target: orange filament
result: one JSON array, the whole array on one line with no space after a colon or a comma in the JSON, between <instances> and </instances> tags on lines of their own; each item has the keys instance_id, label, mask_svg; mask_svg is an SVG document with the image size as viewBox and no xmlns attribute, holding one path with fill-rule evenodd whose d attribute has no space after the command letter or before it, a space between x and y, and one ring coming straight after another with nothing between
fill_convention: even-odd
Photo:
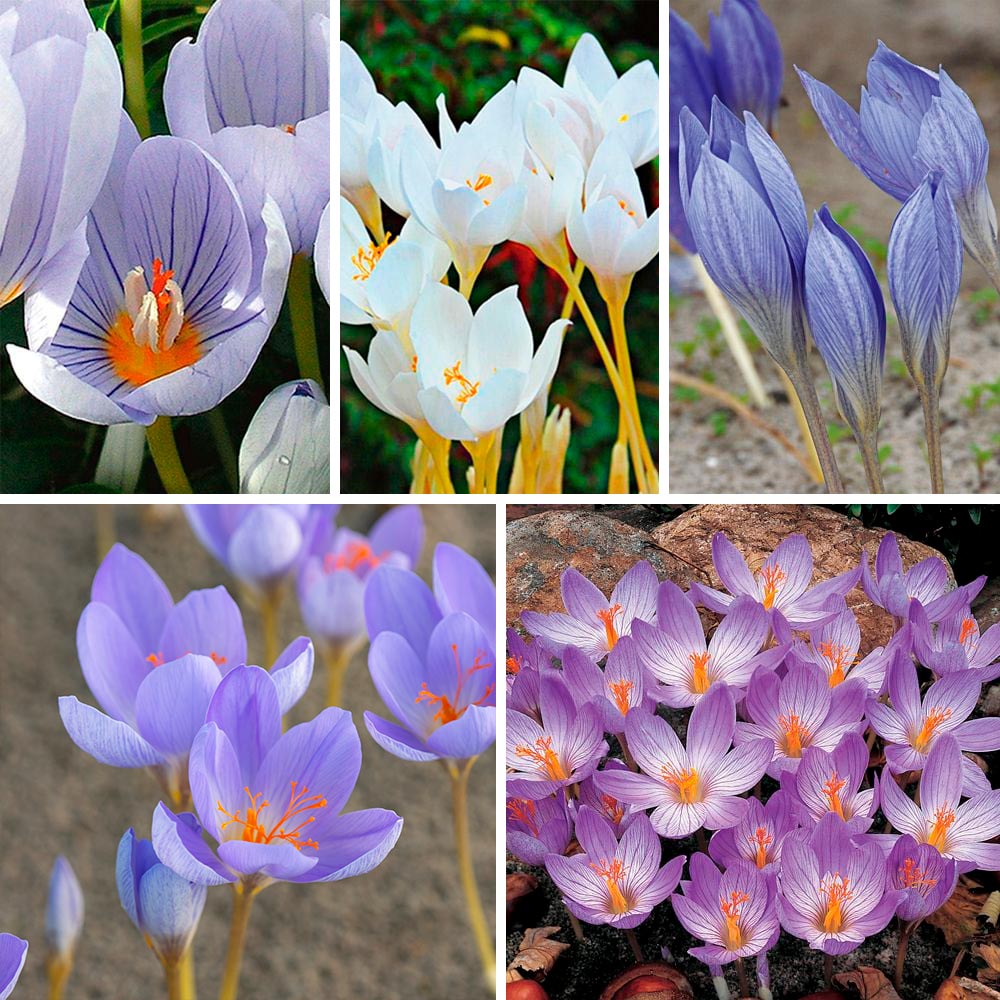
<instances>
[{"instance_id":1,"label":"orange filament","mask_svg":"<svg viewBox=\"0 0 1000 1000\"><path fill-rule=\"evenodd\" d=\"M755 861L758 868L764 868L767 863L767 849L773 842L773 838L764 827L758 827L750 841L750 845L755 848L756 857Z\"/></svg>"},{"instance_id":2,"label":"orange filament","mask_svg":"<svg viewBox=\"0 0 1000 1000\"><path fill-rule=\"evenodd\" d=\"M550 780L561 781L566 780L569 776L552 745L552 736L536 738L533 747L523 744L515 747L515 755L533 761L542 766Z\"/></svg>"},{"instance_id":3,"label":"orange filament","mask_svg":"<svg viewBox=\"0 0 1000 1000\"><path fill-rule=\"evenodd\" d=\"M601 794L601 802L603 811L607 818L617 825L621 822L625 814L625 806L613 797L606 794Z\"/></svg>"},{"instance_id":4,"label":"orange filament","mask_svg":"<svg viewBox=\"0 0 1000 1000\"><path fill-rule=\"evenodd\" d=\"M537 822L536 806L533 801L521 798L514 798L507 801L507 813L510 820L520 822L527 826L533 835L537 837L539 832Z\"/></svg>"},{"instance_id":5,"label":"orange filament","mask_svg":"<svg viewBox=\"0 0 1000 1000\"><path fill-rule=\"evenodd\" d=\"M663 779L668 786L674 788L681 803L691 804L698 801L699 787L699 781L697 771L693 768L679 771L675 771L665 767L662 772Z\"/></svg>"},{"instance_id":6,"label":"orange filament","mask_svg":"<svg viewBox=\"0 0 1000 1000\"><path fill-rule=\"evenodd\" d=\"M898 876L903 888L917 888L921 895L926 895L927 891L937 884L938 879L926 878L923 870L917 867L914 859L908 857L904 861L902 866L898 870Z\"/></svg>"},{"instance_id":7,"label":"orange filament","mask_svg":"<svg viewBox=\"0 0 1000 1000\"><path fill-rule=\"evenodd\" d=\"M839 792L846 784L846 779L839 778L835 770L824 785L822 790L828 801L829 810L837 815L842 819L846 819L840 797Z\"/></svg>"},{"instance_id":8,"label":"orange filament","mask_svg":"<svg viewBox=\"0 0 1000 1000\"><path fill-rule=\"evenodd\" d=\"M463 404L476 395L480 385L479 381L473 383L460 372L461 361L457 360L453 367L444 369L443 374L446 387L456 381L461 388L455 400L458 404Z\"/></svg>"},{"instance_id":9,"label":"orange filament","mask_svg":"<svg viewBox=\"0 0 1000 1000\"><path fill-rule=\"evenodd\" d=\"M470 675L481 670L492 668L493 663L489 661L481 662L482 652L477 652L471 667L463 669L459 658L457 644L451 644L456 666L457 681L453 700L444 694L434 694L428 688L426 682L421 685L421 689L415 700L416 703L426 702L441 705L433 718L442 725L455 721L463 715L469 705L460 705L463 686ZM494 685L489 683L484 694L472 704L481 705L487 700L494 690Z\"/></svg>"},{"instance_id":10,"label":"orange filament","mask_svg":"<svg viewBox=\"0 0 1000 1000\"><path fill-rule=\"evenodd\" d=\"M955 819L955 812L949 809L941 808L936 811L933 825L927 839L927 843L936 848L939 852L944 853L949 829Z\"/></svg>"},{"instance_id":11,"label":"orange filament","mask_svg":"<svg viewBox=\"0 0 1000 1000\"><path fill-rule=\"evenodd\" d=\"M108 358L116 375L131 385L140 386L155 379L192 365L202 357L203 353L198 332L187 320L183 321L175 341L168 347L155 350L148 344L138 344L133 334L133 321L126 312L121 312L108 331L105 346ZM170 294L165 291L155 292L158 280L154 277L154 292L160 317L160 331L166 323L164 317L169 306ZM163 272L164 282L173 272Z\"/></svg>"},{"instance_id":12,"label":"orange filament","mask_svg":"<svg viewBox=\"0 0 1000 1000\"><path fill-rule=\"evenodd\" d=\"M740 925L740 906L751 898L745 893L732 891L728 900L720 897L720 909L726 921L726 946L731 951L735 951L741 948L744 942L742 929Z\"/></svg>"},{"instance_id":13,"label":"orange filament","mask_svg":"<svg viewBox=\"0 0 1000 1000\"><path fill-rule=\"evenodd\" d=\"M973 636L976 630L977 626L975 619L971 618L964 618L962 622L959 637L959 643L963 645Z\"/></svg>"},{"instance_id":14,"label":"orange filament","mask_svg":"<svg viewBox=\"0 0 1000 1000\"><path fill-rule=\"evenodd\" d=\"M692 689L694 693L703 694L707 691L711 683L708 673L707 667L710 656L710 652L707 651L698 653L691 652L689 656L693 666Z\"/></svg>"},{"instance_id":15,"label":"orange filament","mask_svg":"<svg viewBox=\"0 0 1000 1000\"><path fill-rule=\"evenodd\" d=\"M475 192L478 192L492 184L493 179L491 175L480 173L474 184L470 179L466 179L466 185Z\"/></svg>"},{"instance_id":16,"label":"orange filament","mask_svg":"<svg viewBox=\"0 0 1000 1000\"><path fill-rule=\"evenodd\" d=\"M604 625L606 635L606 639L609 650L614 648L620 636L615 626L614 621L615 616L621 612L622 608L620 604L616 604L606 609L596 612L597 617Z\"/></svg>"},{"instance_id":17,"label":"orange filament","mask_svg":"<svg viewBox=\"0 0 1000 1000\"><path fill-rule=\"evenodd\" d=\"M927 714L923 724L913 743L913 748L920 753L927 752L928 747L938 727L952 715L952 709L933 707Z\"/></svg>"},{"instance_id":18,"label":"orange filament","mask_svg":"<svg viewBox=\"0 0 1000 1000\"><path fill-rule=\"evenodd\" d=\"M359 273L352 276L353 281L367 281L371 276L375 267L392 240L392 233L387 233L384 240L380 244L370 243L368 247L359 247L357 252L350 260Z\"/></svg>"},{"instance_id":19,"label":"orange filament","mask_svg":"<svg viewBox=\"0 0 1000 1000\"><path fill-rule=\"evenodd\" d=\"M222 666L227 662L227 658L212 651L209 655L210 657L217 666Z\"/></svg>"},{"instance_id":20,"label":"orange filament","mask_svg":"<svg viewBox=\"0 0 1000 1000\"><path fill-rule=\"evenodd\" d=\"M338 570L345 570L355 571L366 568L375 569L387 557L388 553L376 555L368 543L351 540L347 542L344 550L339 553L329 553L324 556L323 567L326 574Z\"/></svg>"},{"instance_id":21,"label":"orange filament","mask_svg":"<svg viewBox=\"0 0 1000 1000\"><path fill-rule=\"evenodd\" d=\"M621 888L621 884L627 873L627 869L620 859L616 858L609 862L607 859L602 859L598 865L592 862L588 865L603 879L608 890L612 912L616 914L623 914L629 910L630 906Z\"/></svg>"},{"instance_id":22,"label":"orange filament","mask_svg":"<svg viewBox=\"0 0 1000 1000\"><path fill-rule=\"evenodd\" d=\"M155 652L146 657L147 662L151 663L153 667L157 667L161 666L165 663L162 653Z\"/></svg>"},{"instance_id":23,"label":"orange filament","mask_svg":"<svg viewBox=\"0 0 1000 1000\"><path fill-rule=\"evenodd\" d=\"M623 680L619 680L608 684L616 706L622 715L626 714L630 707L630 693L634 687L634 682Z\"/></svg>"},{"instance_id":24,"label":"orange filament","mask_svg":"<svg viewBox=\"0 0 1000 1000\"><path fill-rule=\"evenodd\" d=\"M516 656L509 656L506 661L506 673L514 675L519 673L523 664L523 658Z\"/></svg>"},{"instance_id":25,"label":"orange filament","mask_svg":"<svg viewBox=\"0 0 1000 1000\"><path fill-rule=\"evenodd\" d=\"M623 200L619 200L618 203L619 207L630 217L634 217L636 213L634 210L629 209L627 203Z\"/></svg>"},{"instance_id":26,"label":"orange filament","mask_svg":"<svg viewBox=\"0 0 1000 1000\"><path fill-rule=\"evenodd\" d=\"M811 733L802 723L797 714L791 714L787 716L781 715L778 721L784 731L784 747L787 758L801 758L803 747L808 745L811 738Z\"/></svg>"},{"instance_id":27,"label":"orange filament","mask_svg":"<svg viewBox=\"0 0 1000 1000\"><path fill-rule=\"evenodd\" d=\"M764 584L764 591L762 601L764 608L770 610L773 606L781 583L785 580L786 576L778 565L761 567L760 574Z\"/></svg>"},{"instance_id":28,"label":"orange filament","mask_svg":"<svg viewBox=\"0 0 1000 1000\"><path fill-rule=\"evenodd\" d=\"M261 820L261 813L271 805L267 800L258 803L263 793L252 794L248 786L244 789L251 802L245 819L241 818L239 809L235 814L230 814L219 801L216 808L229 818L222 825L222 831L234 824L242 827L241 840L255 843L268 844L276 840L283 841L300 850L306 847L319 848L315 840L304 840L301 833L304 828L315 821L315 816L310 815L290 830L286 827L292 820L326 807L328 801L320 795L309 796L307 787L297 791L297 782L292 780L289 802L282 816L269 827Z\"/></svg>"},{"instance_id":29,"label":"orange filament","mask_svg":"<svg viewBox=\"0 0 1000 1000\"><path fill-rule=\"evenodd\" d=\"M852 898L853 893L849 888L850 879L844 879L838 872L820 882L820 892L825 898L825 914L823 920L823 928L826 933L837 933L842 929L844 921L842 906L844 902Z\"/></svg>"},{"instance_id":30,"label":"orange filament","mask_svg":"<svg viewBox=\"0 0 1000 1000\"><path fill-rule=\"evenodd\" d=\"M845 679L845 674L850 665L847 659L848 649L841 645L837 645L827 642L819 643L818 650L825 659L829 660L833 668L829 676L829 686L833 688Z\"/></svg>"}]
</instances>

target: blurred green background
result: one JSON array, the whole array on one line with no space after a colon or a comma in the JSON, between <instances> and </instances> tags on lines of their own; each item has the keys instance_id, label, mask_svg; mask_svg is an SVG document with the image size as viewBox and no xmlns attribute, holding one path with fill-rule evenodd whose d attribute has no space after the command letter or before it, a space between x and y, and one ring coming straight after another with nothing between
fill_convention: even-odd
<instances>
[{"instance_id":1,"label":"blurred green background","mask_svg":"<svg viewBox=\"0 0 1000 1000\"><path fill-rule=\"evenodd\" d=\"M33 397L22 388L9 362L5 344L26 345L23 322L23 297L0 311L0 492L106 492L92 484L106 429L64 417ZM237 492L235 457L249 422L266 395L277 386L298 377L287 304L245 383L218 406L226 433L222 440L218 420L214 425L207 414L173 419L174 431L182 461L195 492ZM144 1L144 52L146 84L153 134L168 134L162 101L162 87L170 50L182 38L194 36L211 3ZM313 300L325 387L329 387L330 310L314 279ZM119 17L116 2L86 4L97 27L105 27L121 54ZM137 493L163 492L158 476L147 455Z\"/></svg>"},{"instance_id":2,"label":"blurred green background","mask_svg":"<svg viewBox=\"0 0 1000 1000\"><path fill-rule=\"evenodd\" d=\"M341 38L353 47L372 74L379 92L395 104L406 100L437 137L436 95L444 93L454 122L471 121L483 104L527 64L562 82L571 50L582 33L591 32L603 46L619 75L638 62L649 58L657 68L658 9L652 0L358 0L341 4ZM599 358L583 323L578 321L567 337L549 400L570 408L573 424L564 480L565 492L605 492L609 457L617 432L617 403ZM342 358L341 479L343 492L406 492L414 440L409 428L373 407L356 388ZM644 429L655 457L658 437L658 294L657 258L636 277L625 315ZM560 281L510 243L495 249L472 293L473 309L499 290L518 282L537 344L548 325L560 315L565 289ZM374 330L369 326L340 325L342 342L366 356ZM649 214L658 204L658 159L638 170ZM505 490L519 435L516 418L507 426L499 488ZM583 282L586 297L610 344L610 333L605 307L588 273ZM456 443L452 450L452 477L461 492L468 460L464 449ZM398 233L400 222L385 206L387 230Z\"/></svg>"}]
</instances>

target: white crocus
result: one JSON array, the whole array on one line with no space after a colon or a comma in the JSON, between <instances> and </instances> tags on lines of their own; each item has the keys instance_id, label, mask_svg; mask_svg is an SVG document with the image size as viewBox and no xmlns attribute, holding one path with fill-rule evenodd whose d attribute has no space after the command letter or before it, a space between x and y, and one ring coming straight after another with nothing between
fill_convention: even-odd
<instances>
[{"instance_id":1,"label":"white crocus","mask_svg":"<svg viewBox=\"0 0 1000 1000\"><path fill-rule=\"evenodd\" d=\"M340 96L341 100L340 129L340 194L349 200L360 214L368 228L382 238L381 204L368 175L368 142L374 128L373 119L378 109L375 84L369 72L348 42L340 41Z\"/></svg>"},{"instance_id":2,"label":"white crocus","mask_svg":"<svg viewBox=\"0 0 1000 1000\"><path fill-rule=\"evenodd\" d=\"M369 344L367 360L351 347L343 346L353 380L363 395L380 410L406 423L416 431L427 426L417 396L419 388L415 371L415 357L406 352L398 337L392 331L380 330Z\"/></svg>"},{"instance_id":3,"label":"white crocus","mask_svg":"<svg viewBox=\"0 0 1000 1000\"><path fill-rule=\"evenodd\" d=\"M313 259L317 279L328 305L330 301L330 289L332 273L331 268L330 243L331 239L331 203L328 202L321 216L314 248Z\"/></svg>"},{"instance_id":4,"label":"white crocus","mask_svg":"<svg viewBox=\"0 0 1000 1000\"><path fill-rule=\"evenodd\" d=\"M401 187L400 168L403 147L408 147L421 157L430 172L434 170L440 156L440 150L421 120L409 105L402 101L394 106L381 95L375 94L375 114L370 115L367 125L367 172L371 184L380 198L394 211L405 218L410 216L411 210Z\"/></svg>"},{"instance_id":5,"label":"white crocus","mask_svg":"<svg viewBox=\"0 0 1000 1000\"><path fill-rule=\"evenodd\" d=\"M582 204L584 177L584 168L574 156L567 153L561 154L555 164L552 177L541 158L531 150L527 150L522 181L526 191L526 207L520 223L512 235L512 239L531 248L545 265L559 271L568 267L569 263L564 232L572 212Z\"/></svg>"}]
</instances>

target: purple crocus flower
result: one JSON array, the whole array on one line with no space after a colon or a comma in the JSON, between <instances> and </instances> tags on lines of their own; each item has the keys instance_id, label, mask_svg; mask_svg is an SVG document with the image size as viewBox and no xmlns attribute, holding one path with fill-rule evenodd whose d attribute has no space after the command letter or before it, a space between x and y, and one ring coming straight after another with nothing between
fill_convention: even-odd
<instances>
[{"instance_id":1,"label":"purple crocus flower","mask_svg":"<svg viewBox=\"0 0 1000 1000\"><path fill-rule=\"evenodd\" d=\"M29 945L27 941L19 938L9 933L0 933L0 1000L7 1000L17 983L25 961Z\"/></svg>"},{"instance_id":2,"label":"purple crocus flower","mask_svg":"<svg viewBox=\"0 0 1000 1000\"><path fill-rule=\"evenodd\" d=\"M994 871L1000 870L1000 843L987 843L1000 835L1000 789L978 793L960 804L963 793L962 757L958 743L951 734L941 734L927 755L919 785L919 806L906 795L889 773L883 771L879 786L879 798L882 811L895 829L935 848L944 856L957 860L959 874L979 868ZM888 851L898 839L893 835L871 835Z\"/></svg>"},{"instance_id":3,"label":"purple crocus flower","mask_svg":"<svg viewBox=\"0 0 1000 1000\"><path fill-rule=\"evenodd\" d=\"M786 790L779 789L771 794L763 805L756 797L747 798L748 806L743 816L735 826L720 830L713 835L709 843L709 855L724 869L742 860L751 862L762 871L769 874L776 873L779 869L783 842L788 833L798 827L792 794Z\"/></svg>"},{"instance_id":4,"label":"purple crocus flower","mask_svg":"<svg viewBox=\"0 0 1000 1000\"><path fill-rule=\"evenodd\" d=\"M96 30L82 0L23 0L5 3L0 14L0 34L5 40L0 59L0 101L4 117L4 162L0 180L0 309L27 290L26 309L51 337L87 254L86 219L108 171L121 118L122 74L113 45L105 32ZM41 284L49 294L35 294Z\"/></svg>"},{"instance_id":5,"label":"purple crocus flower","mask_svg":"<svg viewBox=\"0 0 1000 1000\"><path fill-rule=\"evenodd\" d=\"M546 870L563 895L567 908L578 918L592 924L604 923L623 929L633 928L643 922L654 908L671 893L679 881L684 865L684 856L677 856L661 867L661 843L645 813L638 813L627 820L619 841L611 824L590 807L582 806L577 817L576 831L583 853L567 857L553 853L545 858Z\"/></svg>"},{"instance_id":6,"label":"purple crocus flower","mask_svg":"<svg viewBox=\"0 0 1000 1000\"><path fill-rule=\"evenodd\" d=\"M573 840L574 832L574 822L564 795L559 793L535 800L517 797L508 797L506 801L506 850L525 864L541 866L547 854L564 854Z\"/></svg>"},{"instance_id":7,"label":"purple crocus flower","mask_svg":"<svg viewBox=\"0 0 1000 1000\"><path fill-rule=\"evenodd\" d=\"M888 883L890 887L903 893L897 908L897 915L905 922L921 920L940 908L953 892L957 882L958 874L956 861L943 858L936 848L928 844L918 844L909 834L898 838L887 860Z\"/></svg>"},{"instance_id":8,"label":"purple crocus flower","mask_svg":"<svg viewBox=\"0 0 1000 1000\"><path fill-rule=\"evenodd\" d=\"M432 565L432 580L435 599L443 614L463 612L471 616L482 628L488 637L491 650L495 648L497 596L494 580L482 565L472 556L459 547L448 542L439 542L435 548Z\"/></svg>"},{"instance_id":9,"label":"purple crocus flower","mask_svg":"<svg viewBox=\"0 0 1000 1000\"><path fill-rule=\"evenodd\" d=\"M537 673L545 669L552 669L552 655L539 643L526 640L515 628L507 628L506 633L506 678L508 695L517 677L522 673Z\"/></svg>"},{"instance_id":10,"label":"purple crocus flower","mask_svg":"<svg viewBox=\"0 0 1000 1000\"><path fill-rule=\"evenodd\" d=\"M192 825L160 802L153 816L152 843L159 860L183 878L200 886L239 882L245 891L254 891L274 881L329 882L365 873L379 865L398 840L403 820L392 811L368 808L340 815L355 786L361 765L361 746L350 713L333 707L283 733L277 688L268 673L256 667L242 667L230 672L216 691L191 753L190 779L193 801L201 826L218 844L213 849Z\"/></svg>"},{"instance_id":11,"label":"purple crocus flower","mask_svg":"<svg viewBox=\"0 0 1000 1000\"><path fill-rule=\"evenodd\" d=\"M734 862L723 874L704 853L695 852L689 860L690 879L679 883L683 894L674 894L671 899L675 915L686 930L706 944L689 949L689 954L715 969L736 960L761 954L772 948L781 932L775 903L776 882L752 863L741 859Z\"/></svg>"},{"instance_id":12,"label":"purple crocus flower","mask_svg":"<svg viewBox=\"0 0 1000 1000\"><path fill-rule=\"evenodd\" d=\"M72 965L73 955L82 930L85 910L83 891L72 867L65 857L59 856L55 861L50 879L46 910L45 935L49 963L61 967L67 976Z\"/></svg>"},{"instance_id":13,"label":"purple crocus flower","mask_svg":"<svg viewBox=\"0 0 1000 1000\"><path fill-rule=\"evenodd\" d=\"M755 573L751 573L744 557L723 532L717 532L712 539L713 564L728 594L693 582L689 591L693 600L721 614L726 614L736 597L749 595L769 612L779 612L792 629L815 627L835 617L839 609L831 604L831 598L844 597L857 583L861 571L860 567L845 572L812 587L813 559L809 543L802 534L792 534L783 539Z\"/></svg>"},{"instance_id":14,"label":"purple crocus flower","mask_svg":"<svg viewBox=\"0 0 1000 1000\"><path fill-rule=\"evenodd\" d=\"M794 804L799 822L805 828L812 828L828 813L833 813L846 822L852 834L864 833L871 825L878 804L875 789L860 789L869 761L869 752L864 739L857 732L848 732L831 752L814 745L804 749L800 766L795 771L785 770L781 774L782 786L794 795Z\"/></svg>"},{"instance_id":15,"label":"purple crocus flower","mask_svg":"<svg viewBox=\"0 0 1000 1000\"><path fill-rule=\"evenodd\" d=\"M658 690L659 699L674 708L693 706L714 683L723 682L737 689L745 687L754 671L759 665L776 665L787 653L787 644L760 653L771 632L770 617L757 601L747 596L736 599L729 607L728 613L706 644L703 624L693 603L673 581L663 581L657 592L656 627L641 621L634 622L632 637L641 658L652 675L665 685Z\"/></svg>"},{"instance_id":16,"label":"purple crocus flower","mask_svg":"<svg viewBox=\"0 0 1000 1000\"><path fill-rule=\"evenodd\" d=\"M600 660L614 647L620 637L630 634L633 621L637 618L649 622L655 621L657 578L649 562L640 561L630 568L615 585L609 599L589 580L574 568L566 569L561 576L561 591L566 613L545 614L529 611L522 612L521 620L526 630L556 656L561 656L565 646L574 646L595 659Z\"/></svg>"},{"instance_id":17,"label":"purple crocus flower","mask_svg":"<svg viewBox=\"0 0 1000 1000\"><path fill-rule=\"evenodd\" d=\"M604 732L617 734L623 732L628 715L633 711L652 711L652 706L647 699L647 685L644 667L640 661L635 642L631 637L622 637L609 653L603 670L588 656L575 647L567 646L563 652L562 675L572 696L578 705L590 702L596 705L601 713L601 726Z\"/></svg>"},{"instance_id":18,"label":"purple crocus flower","mask_svg":"<svg viewBox=\"0 0 1000 1000\"><path fill-rule=\"evenodd\" d=\"M831 689L826 678L819 669L811 665L799 663L790 665L783 679L766 670L758 670L750 681L744 706L753 722L739 722L736 727L736 744L740 747L748 741L755 743L763 737L772 742L773 756L766 773L778 779L784 770L798 770L804 750L813 745L828 751L835 749L847 732L858 732L861 726L866 687L860 679L847 680Z\"/></svg>"},{"instance_id":19,"label":"purple crocus flower","mask_svg":"<svg viewBox=\"0 0 1000 1000\"><path fill-rule=\"evenodd\" d=\"M278 212L269 206L257 238L252 240L244 208L227 174L194 143L167 135L142 141L125 115L110 169L88 219L87 241L91 249L65 310L51 326L44 314L26 313L28 348L8 345L12 366L27 391L60 413L96 424L153 423L158 416L191 415L212 409L244 382L276 320L284 292L289 258L288 244ZM57 297L60 291L45 284L38 293Z\"/></svg>"},{"instance_id":20,"label":"purple crocus flower","mask_svg":"<svg viewBox=\"0 0 1000 1000\"><path fill-rule=\"evenodd\" d=\"M779 881L778 911L782 927L791 934L807 941L810 947L831 955L845 954L855 949L867 938L882 930L894 915L903 893L889 887L884 856L872 840L852 841L849 826L831 811L810 831L800 830L789 835L784 843Z\"/></svg>"},{"instance_id":21,"label":"purple crocus flower","mask_svg":"<svg viewBox=\"0 0 1000 1000\"><path fill-rule=\"evenodd\" d=\"M891 706L870 698L865 710L869 723L885 743L886 762L892 774L923 770L928 753L942 736L947 734L954 738L961 750L988 752L1000 749L1000 726L994 718L969 719L979 700L982 685L974 670L947 674L929 686L922 700L916 666L907 658L901 658L892 666L888 677ZM990 782L973 761L963 755L961 761L963 775L962 790L967 796L990 791Z\"/></svg>"},{"instance_id":22,"label":"purple crocus flower","mask_svg":"<svg viewBox=\"0 0 1000 1000\"><path fill-rule=\"evenodd\" d=\"M702 827L719 829L735 825L748 809L747 800L737 797L761 779L771 757L770 740L752 740L735 750L730 750L736 725L734 692L724 684L715 684L696 704L689 719L686 749L670 726L662 717L633 714L626 720L625 734L628 746L642 772L602 771L595 777L599 789L643 809L653 807L652 824L661 836L673 838L686 837Z\"/></svg>"},{"instance_id":23,"label":"purple crocus flower","mask_svg":"<svg viewBox=\"0 0 1000 1000\"><path fill-rule=\"evenodd\" d=\"M620 800L598 787L595 776L602 772L596 772L579 783L577 799L570 802L570 809L578 811L581 806L586 805L595 810L614 827L616 836L620 837L624 823L637 809L629 803ZM604 763L602 771L625 771L630 770L625 762L619 759L609 757Z\"/></svg>"},{"instance_id":24,"label":"purple crocus flower","mask_svg":"<svg viewBox=\"0 0 1000 1000\"><path fill-rule=\"evenodd\" d=\"M993 624L982 634L976 619L968 606L945 617L934 631L923 608L914 602L910 609L910 621L913 631L915 652L919 660L939 677L956 672L971 672L983 684L993 682L1000 674L1000 624Z\"/></svg>"}]
</instances>

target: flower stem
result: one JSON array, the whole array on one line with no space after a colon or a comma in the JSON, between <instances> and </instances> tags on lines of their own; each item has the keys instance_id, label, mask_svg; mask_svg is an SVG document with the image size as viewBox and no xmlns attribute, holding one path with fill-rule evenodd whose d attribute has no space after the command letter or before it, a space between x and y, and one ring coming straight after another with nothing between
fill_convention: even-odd
<instances>
[{"instance_id":1,"label":"flower stem","mask_svg":"<svg viewBox=\"0 0 1000 1000\"><path fill-rule=\"evenodd\" d=\"M895 969L894 980L894 985L897 991L902 989L905 961L910 937L915 926L915 923L901 923Z\"/></svg>"},{"instance_id":2,"label":"flower stem","mask_svg":"<svg viewBox=\"0 0 1000 1000\"><path fill-rule=\"evenodd\" d=\"M180 976L180 1000L196 1000L196 989L193 953L190 944L178 961Z\"/></svg>"},{"instance_id":3,"label":"flower stem","mask_svg":"<svg viewBox=\"0 0 1000 1000\"><path fill-rule=\"evenodd\" d=\"M46 959L46 973L48 981L48 1000L61 1000L72 970L72 956L49 955Z\"/></svg>"},{"instance_id":4,"label":"flower stem","mask_svg":"<svg viewBox=\"0 0 1000 1000\"><path fill-rule=\"evenodd\" d=\"M358 646L354 643L342 644L335 645L325 644L320 648L327 672L327 705L341 707L343 703L343 682L346 670Z\"/></svg>"},{"instance_id":5,"label":"flower stem","mask_svg":"<svg viewBox=\"0 0 1000 1000\"><path fill-rule=\"evenodd\" d=\"M824 979L827 987L833 989L833 956L830 954L824 954Z\"/></svg>"},{"instance_id":6,"label":"flower stem","mask_svg":"<svg viewBox=\"0 0 1000 1000\"><path fill-rule=\"evenodd\" d=\"M581 924L578 918L567 909L566 911L575 936L578 941L581 941L585 940L584 932Z\"/></svg>"},{"instance_id":7,"label":"flower stem","mask_svg":"<svg viewBox=\"0 0 1000 1000\"><path fill-rule=\"evenodd\" d=\"M476 758L472 757L462 764L449 769L452 786L452 804L456 853L462 886L468 909L470 924L475 938L488 989L495 989L495 960L493 938L488 926L480 897L473 867L470 846L468 816L468 777Z\"/></svg>"},{"instance_id":8,"label":"flower stem","mask_svg":"<svg viewBox=\"0 0 1000 1000\"><path fill-rule=\"evenodd\" d=\"M147 95L146 93L142 33L142 0L121 0L119 5L121 24L123 73L125 86L126 108L141 138L148 138L151 133Z\"/></svg>"},{"instance_id":9,"label":"flower stem","mask_svg":"<svg viewBox=\"0 0 1000 1000\"><path fill-rule=\"evenodd\" d=\"M239 493L238 459L220 407L216 406L206 414L211 434L216 447L227 483L232 493Z\"/></svg>"},{"instance_id":10,"label":"flower stem","mask_svg":"<svg viewBox=\"0 0 1000 1000\"><path fill-rule=\"evenodd\" d=\"M920 395L924 415L925 433L931 482L931 492L937 494L944 493L944 485L941 444L940 400L939 387L933 383L923 385Z\"/></svg>"},{"instance_id":11,"label":"flower stem","mask_svg":"<svg viewBox=\"0 0 1000 1000\"><path fill-rule=\"evenodd\" d=\"M566 294L560 316L561 319L571 319L575 304L574 294L572 287L568 285ZM578 259L574 267L572 272L575 283L578 285L582 277L585 267L583 260Z\"/></svg>"},{"instance_id":12,"label":"flower stem","mask_svg":"<svg viewBox=\"0 0 1000 1000\"><path fill-rule=\"evenodd\" d=\"M624 935L630 946L634 956L637 962L642 963L645 959L634 928L627 928L623 930Z\"/></svg>"},{"instance_id":13,"label":"flower stem","mask_svg":"<svg viewBox=\"0 0 1000 1000\"><path fill-rule=\"evenodd\" d=\"M317 343L312 295L312 266L310 258L301 253L293 256L288 280L287 297L289 306L295 353L301 377L313 380L324 387Z\"/></svg>"},{"instance_id":14,"label":"flower stem","mask_svg":"<svg viewBox=\"0 0 1000 1000\"><path fill-rule=\"evenodd\" d=\"M741 998L750 996L749 989L749 984L747 975L742 958L738 958L736 962L738 979Z\"/></svg>"},{"instance_id":15,"label":"flower stem","mask_svg":"<svg viewBox=\"0 0 1000 1000\"><path fill-rule=\"evenodd\" d=\"M174 436L170 416L160 415L146 430L147 444L165 491L172 494L194 493L184 471Z\"/></svg>"},{"instance_id":16,"label":"flower stem","mask_svg":"<svg viewBox=\"0 0 1000 1000\"><path fill-rule=\"evenodd\" d=\"M789 399L798 428L803 441L807 470L814 482L819 484L823 483L823 476L815 446L800 400L787 374L781 367L776 365L778 371Z\"/></svg>"},{"instance_id":17,"label":"flower stem","mask_svg":"<svg viewBox=\"0 0 1000 1000\"><path fill-rule=\"evenodd\" d=\"M182 977L180 967L178 961L168 961L163 964L168 996L168 1000L183 1000L182 987Z\"/></svg>"},{"instance_id":18,"label":"flower stem","mask_svg":"<svg viewBox=\"0 0 1000 1000\"><path fill-rule=\"evenodd\" d=\"M233 908L227 952L222 983L220 989L219 1000L236 1000L245 941L253 900L258 889L247 889L242 882L236 882L233 891Z\"/></svg>"},{"instance_id":19,"label":"flower stem","mask_svg":"<svg viewBox=\"0 0 1000 1000\"><path fill-rule=\"evenodd\" d=\"M859 449L862 457L866 478L870 492L879 494L884 493L884 486L880 461L878 455L877 435L873 434L867 438L858 440Z\"/></svg>"},{"instance_id":20,"label":"flower stem","mask_svg":"<svg viewBox=\"0 0 1000 1000\"><path fill-rule=\"evenodd\" d=\"M455 489L450 477L449 460L451 442L438 435L425 424L416 426L411 424L411 428L431 456L438 493L447 494L455 494Z\"/></svg>"},{"instance_id":21,"label":"flower stem","mask_svg":"<svg viewBox=\"0 0 1000 1000\"><path fill-rule=\"evenodd\" d=\"M800 401L809 431L813 441L819 461L827 491L831 493L843 493L844 487L829 439L816 391L812 379L803 366L801 372L787 372L793 388Z\"/></svg>"},{"instance_id":22,"label":"flower stem","mask_svg":"<svg viewBox=\"0 0 1000 1000\"><path fill-rule=\"evenodd\" d=\"M264 661L267 665L266 669L270 669L277 660L279 653L278 626L278 614L281 602L282 594L278 592L265 594L260 605L260 613L264 647Z\"/></svg>"}]
</instances>

